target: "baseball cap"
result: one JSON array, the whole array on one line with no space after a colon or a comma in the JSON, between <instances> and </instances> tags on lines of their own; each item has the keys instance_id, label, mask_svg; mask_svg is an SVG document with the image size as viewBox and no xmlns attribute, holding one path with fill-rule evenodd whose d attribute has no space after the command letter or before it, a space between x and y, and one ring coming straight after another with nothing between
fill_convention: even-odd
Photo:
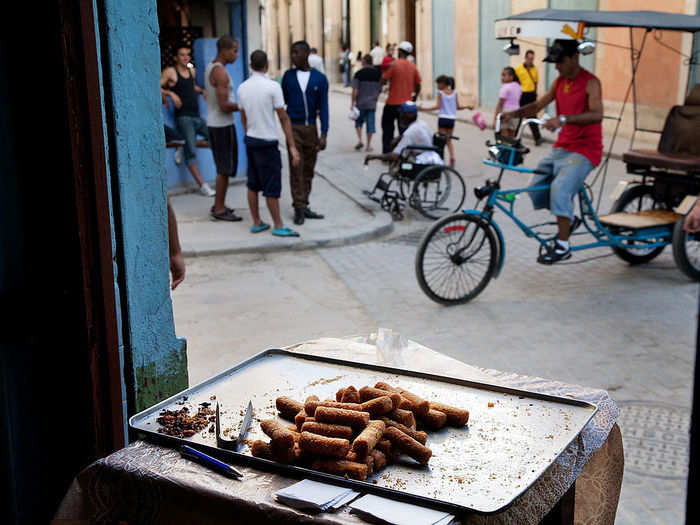
<instances>
[{"instance_id":1,"label":"baseball cap","mask_svg":"<svg viewBox=\"0 0 700 525\"><path fill-rule=\"evenodd\" d=\"M417 106L414 102L410 101L407 101L402 104L400 108L400 114L417 115L418 110Z\"/></svg>"},{"instance_id":2,"label":"baseball cap","mask_svg":"<svg viewBox=\"0 0 700 525\"><path fill-rule=\"evenodd\" d=\"M403 41L398 44L398 48L406 52L407 53L412 53L413 49L413 47L411 43L407 41Z\"/></svg>"},{"instance_id":3,"label":"baseball cap","mask_svg":"<svg viewBox=\"0 0 700 525\"><path fill-rule=\"evenodd\" d=\"M563 39L557 39L548 50L547 56L543 60L543 62L547 62L556 63L561 61L564 57L571 56L578 52L578 46L579 44L577 40Z\"/></svg>"}]
</instances>

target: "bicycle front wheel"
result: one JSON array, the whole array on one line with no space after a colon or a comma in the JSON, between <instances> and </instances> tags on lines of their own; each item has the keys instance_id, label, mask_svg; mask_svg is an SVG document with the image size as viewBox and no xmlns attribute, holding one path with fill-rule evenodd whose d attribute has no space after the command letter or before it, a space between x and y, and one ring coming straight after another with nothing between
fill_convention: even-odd
<instances>
[{"instance_id":1,"label":"bicycle front wheel","mask_svg":"<svg viewBox=\"0 0 700 525\"><path fill-rule=\"evenodd\" d=\"M498 261L497 242L491 229L486 221L478 215L460 213L439 219L426 233L421 240L416 256L415 263L416 277L421 288L428 297L439 304L450 305L466 303L482 292L494 274Z\"/></svg>"}]
</instances>

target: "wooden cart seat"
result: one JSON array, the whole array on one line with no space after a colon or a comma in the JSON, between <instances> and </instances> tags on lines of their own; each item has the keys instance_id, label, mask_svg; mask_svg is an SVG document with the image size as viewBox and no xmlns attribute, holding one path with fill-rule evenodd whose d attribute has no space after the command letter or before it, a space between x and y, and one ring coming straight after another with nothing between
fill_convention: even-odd
<instances>
[{"instance_id":1,"label":"wooden cart seat","mask_svg":"<svg viewBox=\"0 0 700 525\"><path fill-rule=\"evenodd\" d=\"M628 229L638 229L669 225L673 225L682 216L670 210L643 210L638 212L632 213L620 212L602 216L599 217L600 222L607 226L611 226L620 227Z\"/></svg>"},{"instance_id":2,"label":"wooden cart seat","mask_svg":"<svg viewBox=\"0 0 700 525\"><path fill-rule=\"evenodd\" d=\"M666 154L651 150L631 150L623 154L623 161L628 164L643 167L652 167L677 170L689 172L700 171L700 156L695 156L683 154Z\"/></svg>"}]
</instances>

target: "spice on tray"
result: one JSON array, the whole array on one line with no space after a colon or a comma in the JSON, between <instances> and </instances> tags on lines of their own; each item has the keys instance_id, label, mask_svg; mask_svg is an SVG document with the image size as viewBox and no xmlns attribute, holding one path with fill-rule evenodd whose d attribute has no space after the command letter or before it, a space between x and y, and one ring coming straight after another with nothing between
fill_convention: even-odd
<instances>
[{"instance_id":1,"label":"spice on tray","mask_svg":"<svg viewBox=\"0 0 700 525\"><path fill-rule=\"evenodd\" d=\"M207 426L210 422L213 415L214 411L210 409L200 407L195 415L190 416L188 407L184 407L179 410L167 410L163 409L156 420L161 426L157 431L170 436L179 437L190 437Z\"/></svg>"}]
</instances>

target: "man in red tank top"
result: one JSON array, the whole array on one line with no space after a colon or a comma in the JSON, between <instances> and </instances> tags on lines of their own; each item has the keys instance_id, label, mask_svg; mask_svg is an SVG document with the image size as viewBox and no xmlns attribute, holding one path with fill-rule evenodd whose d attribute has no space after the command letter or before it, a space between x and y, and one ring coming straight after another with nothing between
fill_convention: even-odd
<instances>
[{"instance_id":1,"label":"man in red tank top","mask_svg":"<svg viewBox=\"0 0 700 525\"><path fill-rule=\"evenodd\" d=\"M553 246L545 253L538 257L538 263L550 264L571 258L569 242L570 233L580 222L574 215L573 199L582 186L587 175L601 162L603 149L602 140L602 128L603 108L600 80L579 65L578 41L557 39L550 48L544 61L555 63L559 76L544 95L534 102L510 112L503 113L502 120L534 116L552 102L556 105L557 116L548 120L543 126L550 131L561 129L551 153L538 164L530 186L550 185L551 189L529 192L535 209L548 208L557 218L558 236Z\"/></svg>"}]
</instances>

